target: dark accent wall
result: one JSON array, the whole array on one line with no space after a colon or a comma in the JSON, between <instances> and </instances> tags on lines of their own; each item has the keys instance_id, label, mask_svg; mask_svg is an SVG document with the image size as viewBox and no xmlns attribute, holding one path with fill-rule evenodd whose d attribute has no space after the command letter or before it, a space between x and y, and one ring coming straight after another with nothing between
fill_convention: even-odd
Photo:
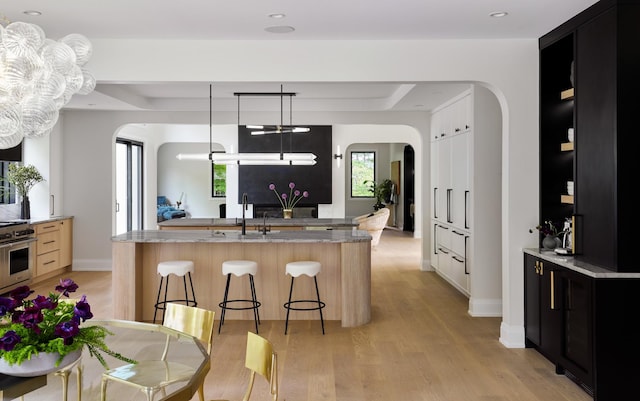
<instances>
[{"instance_id":1,"label":"dark accent wall","mask_svg":"<svg viewBox=\"0 0 640 401\"><path fill-rule=\"evenodd\" d=\"M273 192L269 190L269 184L274 183L279 193L285 192L289 194L289 183L294 181L297 189L309 192L309 197L299 201L298 206L314 206L318 204L332 204L332 126L313 126L303 125L310 128L310 132L306 133L286 134L273 134L252 136L245 126L239 126L238 137L239 152L243 153L266 152L280 152L282 138L282 150L286 153L314 153L317 157L315 166L257 166L239 165L239 190L238 203L242 202L242 194L247 192L249 204L278 205L278 200Z\"/></svg>"},{"instance_id":2,"label":"dark accent wall","mask_svg":"<svg viewBox=\"0 0 640 401\"><path fill-rule=\"evenodd\" d=\"M22 142L16 146L12 148L4 149L0 149L0 161L22 161Z\"/></svg>"}]
</instances>

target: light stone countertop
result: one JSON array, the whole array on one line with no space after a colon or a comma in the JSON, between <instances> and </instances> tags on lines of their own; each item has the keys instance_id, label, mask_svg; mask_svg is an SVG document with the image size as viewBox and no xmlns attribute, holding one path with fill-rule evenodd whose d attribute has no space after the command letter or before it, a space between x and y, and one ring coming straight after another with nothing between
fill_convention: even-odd
<instances>
[{"instance_id":1,"label":"light stone countertop","mask_svg":"<svg viewBox=\"0 0 640 401\"><path fill-rule=\"evenodd\" d=\"M352 218L294 218L290 219L278 218L268 218L264 220L261 218L246 218L246 227L260 227L266 222L266 226L297 227L326 227L341 228L339 227L349 228L359 226ZM167 220L157 223L161 227L208 227L212 226L219 227L237 227L241 225L242 218L182 218Z\"/></svg>"},{"instance_id":2,"label":"light stone countertop","mask_svg":"<svg viewBox=\"0 0 640 401\"><path fill-rule=\"evenodd\" d=\"M610 270L597 266L592 265L578 260L571 256L559 255L552 251L542 251L536 248L527 248L522 250L528 254L532 255L585 275L591 277L599 279L620 278L628 279L629 278L640 278L640 273L623 273Z\"/></svg>"},{"instance_id":3,"label":"light stone countertop","mask_svg":"<svg viewBox=\"0 0 640 401\"><path fill-rule=\"evenodd\" d=\"M29 224L37 224L46 223L68 219L73 219L73 216L50 216L52 217L35 219L28 220Z\"/></svg>"},{"instance_id":4,"label":"light stone countertop","mask_svg":"<svg viewBox=\"0 0 640 401\"><path fill-rule=\"evenodd\" d=\"M243 236L238 228L231 230L152 230L132 231L112 237L112 242L157 243L188 243L192 242L211 243L327 243L365 242L371 241L371 237L367 231L359 230L329 230L275 231L269 232L265 235L255 230L247 230L247 234Z\"/></svg>"}]
</instances>

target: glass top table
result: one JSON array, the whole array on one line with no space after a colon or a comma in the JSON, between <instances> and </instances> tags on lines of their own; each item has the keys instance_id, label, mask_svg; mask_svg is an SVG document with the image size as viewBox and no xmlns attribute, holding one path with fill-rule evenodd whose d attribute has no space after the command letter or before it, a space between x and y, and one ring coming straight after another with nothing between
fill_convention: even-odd
<instances>
[{"instance_id":1,"label":"glass top table","mask_svg":"<svg viewBox=\"0 0 640 401\"><path fill-rule=\"evenodd\" d=\"M114 334L108 335L105 341L111 350L138 361L145 360L160 360L167 336L172 339L167 360L181 363L193 368L196 372L191 380L175 384L166 388L166 396L157 393L155 400L170 401L189 401L197 391L199 385L204 379L210 368L210 360L206 350L198 340L191 336L157 324L118 320L90 320L86 325L102 325ZM0 400L9 399L20 396L20 391L29 391L24 394L24 401L60 401L62 394L62 381L52 373L46 376L41 376L27 380L18 380L18 384L11 377L0 375L0 383L7 386L3 390L0 386ZM85 347L82 357L83 375L82 401L100 401L101 374L105 370L98 360L90 355ZM145 400L145 394L131 386L110 382L107 389L107 400ZM77 387L75 368L69 379L69 398L74 400ZM103 354L110 369L127 363Z\"/></svg>"}]
</instances>

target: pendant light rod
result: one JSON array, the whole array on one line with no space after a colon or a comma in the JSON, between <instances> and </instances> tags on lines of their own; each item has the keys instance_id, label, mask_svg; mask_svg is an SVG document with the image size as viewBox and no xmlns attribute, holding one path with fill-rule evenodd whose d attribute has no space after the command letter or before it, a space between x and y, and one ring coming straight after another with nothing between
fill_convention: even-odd
<instances>
[{"instance_id":1,"label":"pendant light rod","mask_svg":"<svg viewBox=\"0 0 640 401\"><path fill-rule=\"evenodd\" d=\"M285 96L291 97L297 95L297 92L284 92L280 91L282 92L234 92L234 96L239 96L237 97L245 96L249 96L253 97L264 96L268 97Z\"/></svg>"},{"instance_id":2,"label":"pendant light rod","mask_svg":"<svg viewBox=\"0 0 640 401\"><path fill-rule=\"evenodd\" d=\"M213 95L212 84L210 84L209 97L209 142L210 148L208 154L179 154L175 157L180 160L206 160L214 164L237 165L304 165L311 166L316 164L316 156L312 153L285 153L283 150L283 140L282 135L284 132L283 128L284 121L283 100L285 96L289 96L290 100L290 125L292 122L292 104L291 97L297 94L294 92L284 92L281 84L281 92L237 92L233 94L238 97L238 126L240 126L240 96L279 96L281 109L280 114L280 126L277 132L280 134L280 153L218 153L213 151L213 108L212 104L213 100ZM291 128L289 133L298 132L308 132L310 128Z\"/></svg>"},{"instance_id":3,"label":"pendant light rod","mask_svg":"<svg viewBox=\"0 0 640 401\"><path fill-rule=\"evenodd\" d=\"M281 83L281 89L280 94L281 92L280 99L280 104L281 108L280 112L281 116L280 133L280 160L283 160L283 137L282 133L283 121L283 97L284 99L283 92L283 86Z\"/></svg>"},{"instance_id":4,"label":"pendant light rod","mask_svg":"<svg viewBox=\"0 0 640 401\"><path fill-rule=\"evenodd\" d=\"M209 119L209 143L210 147L209 152L211 154L213 153L212 144L213 143L212 136L212 84L210 84L209 104L210 108Z\"/></svg>"}]
</instances>

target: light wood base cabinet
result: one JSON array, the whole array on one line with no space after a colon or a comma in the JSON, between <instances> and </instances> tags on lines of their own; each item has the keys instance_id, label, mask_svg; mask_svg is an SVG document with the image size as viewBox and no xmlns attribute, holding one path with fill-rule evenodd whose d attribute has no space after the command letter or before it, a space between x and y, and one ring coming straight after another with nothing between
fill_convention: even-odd
<instances>
[{"instance_id":1,"label":"light wood base cabinet","mask_svg":"<svg viewBox=\"0 0 640 401\"><path fill-rule=\"evenodd\" d=\"M34 280L38 281L60 273L71 266L72 260L72 218L45 222L33 225L37 241L35 246L36 260L34 276Z\"/></svg>"}]
</instances>

